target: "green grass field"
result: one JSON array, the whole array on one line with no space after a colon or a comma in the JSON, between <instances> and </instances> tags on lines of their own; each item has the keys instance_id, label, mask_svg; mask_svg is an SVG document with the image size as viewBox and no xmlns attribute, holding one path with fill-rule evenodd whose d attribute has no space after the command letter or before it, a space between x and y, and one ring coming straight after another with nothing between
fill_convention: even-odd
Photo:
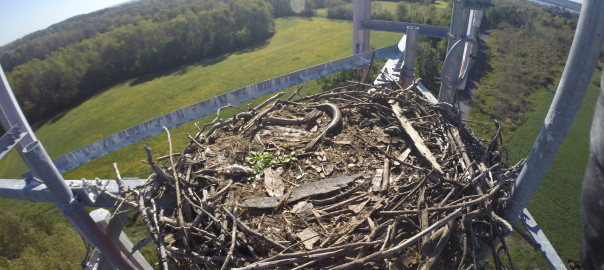
<instances>
[{"instance_id":1,"label":"green grass field","mask_svg":"<svg viewBox=\"0 0 604 270\"><path fill-rule=\"evenodd\" d=\"M132 80L116 86L94 97L72 110L66 113L57 121L48 123L36 131L38 138L42 141L52 157L57 157L82 146L124 129L166 113L244 86L314 65L351 55L351 23L320 18L306 19L288 18L277 20L275 36L263 47L257 50L224 56L218 63L208 65L203 62L185 67L138 84ZM142 177L147 174L140 161L145 156L142 147L144 141L68 172L65 177L71 179L102 177L112 177L110 164L116 160L122 169L124 175ZM18 177L25 170L15 153L2 162L0 169L0 178ZM377 48L395 44L400 38L400 34L377 32L372 32L372 45ZM173 131L177 138L185 138L185 132L194 132L195 127L191 123ZM165 144L165 134L146 140L153 146L157 141L161 145ZM304 91L314 91L309 84Z\"/></svg>"},{"instance_id":2,"label":"green grass field","mask_svg":"<svg viewBox=\"0 0 604 270\"><path fill-rule=\"evenodd\" d=\"M53 158L124 129L169 112L238 88L300 69L351 55L352 26L350 22L332 20L321 18L303 19L297 18L276 19L276 34L261 48L229 55L177 69L144 81L133 79L111 88L67 112L59 118L40 127L35 133ZM52 204L32 203L0 198L0 254L5 254L5 250L18 254L10 258L0 257L0 268L19 269L77 269L85 253L81 239ZM74 169L64 174L65 179L115 178L111 163L117 162L123 176L145 178L151 173L141 160L145 159L143 144L149 143L156 157L168 153L166 134L159 134ZM0 162L0 178L19 178L25 167L17 154L13 151ZM181 149L187 141L186 132L193 133L197 131L192 122L171 130L175 149ZM402 35L393 33L372 32L372 46L379 48L397 43ZM304 83L303 95L321 91L316 81ZM134 227L125 228L132 240L137 241L145 236ZM21 223L31 224L26 230L11 229L14 225ZM153 251L149 248L144 252L148 258L154 259ZM216 117L212 115L198 120L203 122ZM233 112L226 111L223 116ZM261 98L251 103L258 103Z\"/></svg>"},{"instance_id":3,"label":"green grass field","mask_svg":"<svg viewBox=\"0 0 604 270\"><path fill-rule=\"evenodd\" d=\"M527 207L564 262L569 259L580 261L580 250L582 235L580 216L580 198L581 186L588 159L589 147L589 134L594 110L600 89L591 83L586 93L585 97L572 126L566 138L549 171L544 178L540 186ZM535 110L528 115L526 123L521 126L504 139L504 143L510 154L509 162L513 164L528 155L539 132L554 96L554 90L538 93L531 99L535 101ZM550 268L540 252L535 252L518 234L514 234L508 239L511 249L512 256L517 269L546 269ZM600 72L596 72L593 78L599 78Z\"/></svg>"},{"instance_id":4,"label":"green grass field","mask_svg":"<svg viewBox=\"0 0 604 270\"><path fill-rule=\"evenodd\" d=\"M581 242L580 199L581 185L588 159L589 145L589 135L592 117L599 91L596 86L590 85L583 103L569 133L544 180L527 207L564 261L568 259L578 260ZM554 95L551 91L542 94L540 103L536 107L535 112L529 117L527 122L516 131L506 140L511 159L515 161L527 156L542 125Z\"/></svg>"}]
</instances>

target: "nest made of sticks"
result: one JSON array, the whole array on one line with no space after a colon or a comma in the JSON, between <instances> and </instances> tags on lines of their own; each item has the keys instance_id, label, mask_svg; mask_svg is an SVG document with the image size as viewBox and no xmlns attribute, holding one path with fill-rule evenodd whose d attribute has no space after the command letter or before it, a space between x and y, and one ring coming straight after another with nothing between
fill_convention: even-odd
<instances>
[{"instance_id":1,"label":"nest made of sticks","mask_svg":"<svg viewBox=\"0 0 604 270\"><path fill-rule=\"evenodd\" d=\"M173 153L170 139L170 155L155 161L149 148L147 162L154 171L144 186L134 190L127 190L119 201L139 212L158 249L161 267L168 268L168 261L181 268L292 269L320 268L331 269L367 268L382 269L463 269L477 265L485 251L497 253L494 248L510 225L499 217L509 197L509 189L518 169L501 162L499 138L495 137L486 148L462 124L445 104L431 105L410 90L373 92L353 91L354 85L307 97L281 99L282 93L253 108L226 119L219 118L202 128L196 137L189 136L191 142L181 153Z\"/></svg>"}]
</instances>

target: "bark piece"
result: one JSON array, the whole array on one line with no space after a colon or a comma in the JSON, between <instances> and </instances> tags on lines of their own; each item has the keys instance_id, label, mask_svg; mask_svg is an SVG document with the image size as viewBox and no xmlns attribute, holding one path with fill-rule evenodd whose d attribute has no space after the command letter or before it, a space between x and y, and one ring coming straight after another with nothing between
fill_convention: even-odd
<instances>
[{"instance_id":1,"label":"bark piece","mask_svg":"<svg viewBox=\"0 0 604 270\"><path fill-rule=\"evenodd\" d=\"M295 202L308 197L330 193L345 187L357 179L362 174L355 174L355 175L335 177L304 184L294 188L288 202ZM255 208L262 209L273 208L279 204L279 197L261 197L247 200L242 203L242 206L248 208Z\"/></svg>"},{"instance_id":2,"label":"bark piece","mask_svg":"<svg viewBox=\"0 0 604 270\"><path fill-rule=\"evenodd\" d=\"M319 234L312 229L310 228L306 228L301 232L296 234L300 239L303 243L306 249L310 250L313 249L313 245L319 240Z\"/></svg>"},{"instance_id":3,"label":"bark piece","mask_svg":"<svg viewBox=\"0 0 604 270\"><path fill-rule=\"evenodd\" d=\"M402 108L397 103L391 106L396 116L404 130L410 137L416 148L421 156L431 164L433 168L442 174L445 174L441 167L432 153L425 144L423 139L411 124L410 122L403 114Z\"/></svg>"},{"instance_id":4,"label":"bark piece","mask_svg":"<svg viewBox=\"0 0 604 270\"><path fill-rule=\"evenodd\" d=\"M303 217L308 216L312 214L313 204L308 202L302 201L298 203L292 208L291 212L298 215L299 216Z\"/></svg>"},{"instance_id":5,"label":"bark piece","mask_svg":"<svg viewBox=\"0 0 604 270\"><path fill-rule=\"evenodd\" d=\"M266 168L264 172L264 182L266 190L269 196L274 197L279 197L283 196L285 188L285 186L281 177L278 173L270 168Z\"/></svg>"}]
</instances>

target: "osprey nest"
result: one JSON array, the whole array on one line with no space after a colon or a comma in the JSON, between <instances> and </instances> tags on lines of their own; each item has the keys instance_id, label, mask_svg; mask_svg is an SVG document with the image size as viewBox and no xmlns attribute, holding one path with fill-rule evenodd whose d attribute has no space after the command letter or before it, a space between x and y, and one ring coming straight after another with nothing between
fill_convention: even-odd
<instances>
[{"instance_id":1,"label":"osprey nest","mask_svg":"<svg viewBox=\"0 0 604 270\"><path fill-rule=\"evenodd\" d=\"M169 132L170 155L154 159L147 146L147 162L154 172L142 187L127 190L119 199L122 207L129 207L138 211L155 244L162 268L209 269L463 269L481 266L487 256L493 253L495 266L502 265L498 253L506 250L502 234L512 227L500 217L508 199L511 185L516 177L519 166L511 167L501 160L500 135L485 143L486 147L463 126L459 116L450 114L446 104L430 104L411 90L375 92L355 91L356 84L319 94L296 99L296 93L285 99L282 92L256 107L224 119L219 116L200 131L180 153L173 152Z\"/></svg>"}]
</instances>

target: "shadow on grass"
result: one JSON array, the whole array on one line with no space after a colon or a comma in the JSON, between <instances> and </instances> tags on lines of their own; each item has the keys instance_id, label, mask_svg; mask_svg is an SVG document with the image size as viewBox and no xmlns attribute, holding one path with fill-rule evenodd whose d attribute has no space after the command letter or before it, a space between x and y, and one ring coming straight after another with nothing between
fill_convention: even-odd
<instances>
[{"instance_id":1,"label":"shadow on grass","mask_svg":"<svg viewBox=\"0 0 604 270\"><path fill-rule=\"evenodd\" d=\"M236 55L243 54L259 50L265 48L270 43L270 39L255 45L230 53L225 53L218 56L213 57L209 57L196 61L189 62L177 67L167 69L163 71L158 72L141 76L136 78L130 82L130 86L134 86L154 80L161 77L172 75L182 75L186 73L196 66L206 67L214 65L219 63L225 60L230 56L234 54Z\"/></svg>"},{"instance_id":2,"label":"shadow on grass","mask_svg":"<svg viewBox=\"0 0 604 270\"><path fill-rule=\"evenodd\" d=\"M182 75L188 72L193 68L198 66L205 67L211 66L219 63L225 60L230 56L234 54L238 55L253 52L267 47L270 43L272 37L264 41L231 53L225 53L218 56L205 58L200 60L187 63L171 68L167 68L166 70L139 76L140 77L131 78L121 82L116 83L90 94L86 97L63 108L63 110L54 115L46 117L32 124L32 128L36 130L48 123L54 123L58 121L70 111L79 106L86 101L126 81L130 80L129 86L132 87L163 77L173 75Z\"/></svg>"}]
</instances>

